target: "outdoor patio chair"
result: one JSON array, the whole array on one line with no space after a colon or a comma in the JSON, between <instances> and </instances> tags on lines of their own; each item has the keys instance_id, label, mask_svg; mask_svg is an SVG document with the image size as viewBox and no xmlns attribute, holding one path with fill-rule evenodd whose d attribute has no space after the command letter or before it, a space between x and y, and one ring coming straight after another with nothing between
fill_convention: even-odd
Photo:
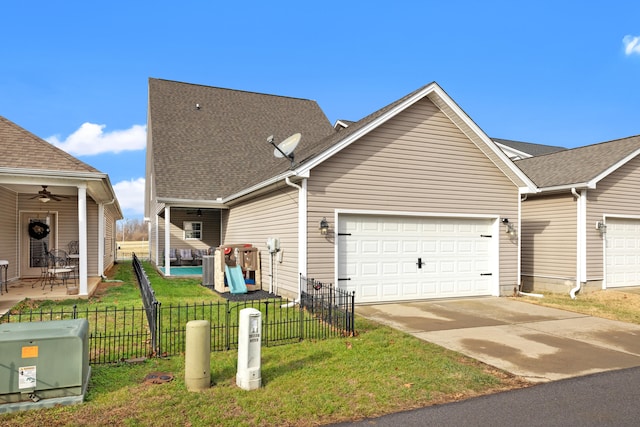
<instances>
[{"instance_id":1,"label":"outdoor patio chair","mask_svg":"<svg viewBox=\"0 0 640 427\"><path fill-rule=\"evenodd\" d=\"M203 256L208 254L206 249L194 249L193 252L194 264L197 265L202 265L203 257Z\"/></svg>"},{"instance_id":2,"label":"outdoor patio chair","mask_svg":"<svg viewBox=\"0 0 640 427\"><path fill-rule=\"evenodd\" d=\"M179 260L177 250L174 248L170 248L169 255L169 257L170 265L174 265L179 264Z\"/></svg>"},{"instance_id":3,"label":"outdoor patio chair","mask_svg":"<svg viewBox=\"0 0 640 427\"><path fill-rule=\"evenodd\" d=\"M192 265L194 260L193 255L191 249L180 249L179 252L180 261L180 265Z\"/></svg>"},{"instance_id":4,"label":"outdoor patio chair","mask_svg":"<svg viewBox=\"0 0 640 427\"><path fill-rule=\"evenodd\" d=\"M68 244L68 251L67 251L69 255L74 254L78 254L79 252L79 242L76 240L72 241L71 240Z\"/></svg>"},{"instance_id":5,"label":"outdoor patio chair","mask_svg":"<svg viewBox=\"0 0 640 427\"><path fill-rule=\"evenodd\" d=\"M61 284L67 288L67 282L71 276L73 271L73 267L69 266L69 259L66 251L58 249L53 249L49 252L48 263L48 281L52 291L54 284Z\"/></svg>"}]
</instances>

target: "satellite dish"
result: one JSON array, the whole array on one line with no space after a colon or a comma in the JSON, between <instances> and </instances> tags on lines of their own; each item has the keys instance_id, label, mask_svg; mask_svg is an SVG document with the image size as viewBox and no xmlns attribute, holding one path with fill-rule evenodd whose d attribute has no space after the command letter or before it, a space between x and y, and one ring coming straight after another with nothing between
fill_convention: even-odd
<instances>
[{"instance_id":1,"label":"satellite dish","mask_svg":"<svg viewBox=\"0 0 640 427\"><path fill-rule=\"evenodd\" d=\"M281 158L285 157L289 158L293 161L293 153L295 149L300 141L301 137L301 133L295 133L287 138L275 147L274 156L277 158Z\"/></svg>"}]
</instances>

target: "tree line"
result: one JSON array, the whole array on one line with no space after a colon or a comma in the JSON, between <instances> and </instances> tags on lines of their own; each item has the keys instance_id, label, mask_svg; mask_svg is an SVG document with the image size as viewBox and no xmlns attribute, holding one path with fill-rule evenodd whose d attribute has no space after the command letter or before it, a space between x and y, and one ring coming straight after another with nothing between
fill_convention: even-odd
<instances>
[{"instance_id":1,"label":"tree line","mask_svg":"<svg viewBox=\"0 0 640 427\"><path fill-rule=\"evenodd\" d=\"M144 220L135 218L119 220L116 227L117 232L116 237L117 241L144 241L148 240L148 227Z\"/></svg>"}]
</instances>

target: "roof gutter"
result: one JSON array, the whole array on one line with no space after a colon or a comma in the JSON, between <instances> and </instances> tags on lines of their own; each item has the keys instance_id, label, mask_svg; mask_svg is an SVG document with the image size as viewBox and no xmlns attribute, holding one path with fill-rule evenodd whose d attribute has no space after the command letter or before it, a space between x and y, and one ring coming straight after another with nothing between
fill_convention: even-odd
<instances>
[{"instance_id":1,"label":"roof gutter","mask_svg":"<svg viewBox=\"0 0 640 427\"><path fill-rule=\"evenodd\" d=\"M75 178L85 180L101 180L109 176L105 173L99 172L87 172L65 171L43 170L36 170L12 168L0 168L0 174L1 176L14 177L14 180L9 182L3 177L3 182L15 184L24 183L24 178L15 178L18 177L47 177L47 178L67 180L71 178Z\"/></svg>"},{"instance_id":2,"label":"roof gutter","mask_svg":"<svg viewBox=\"0 0 640 427\"><path fill-rule=\"evenodd\" d=\"M308 170L301 172L297 170L287 170L287 171L278 175L239 192L226 197L222 201L222 203L227 203L233 201L242 197L278 183L284 180L290 179L292 177L308 178L309 174Z\"/></svg>"}]
</instances>

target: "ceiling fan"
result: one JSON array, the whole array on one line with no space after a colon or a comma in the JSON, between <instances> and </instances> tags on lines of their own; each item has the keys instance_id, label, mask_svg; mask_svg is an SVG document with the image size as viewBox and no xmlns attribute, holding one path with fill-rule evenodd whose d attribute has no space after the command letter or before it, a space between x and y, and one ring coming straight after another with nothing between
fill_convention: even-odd
<instances>
[{"instance_id":1,"label":"ceiling fan","mask_svg":"<svg viewBox=\"0 0 640 427\"><path fill-rule=\"evenodd\" d=\"M60 201L64 198L69 198L66 196L53 194L47 190L48 185L42 185L42 190L40 190L36 196L31 197L31 199L37 199L44 203L46 203L52 200L56 201Z\"/></svg>"},{"instance_id":2,"label":"ceiling fan","mask_svg":"<svg viewBox=\"0 0 640 427\"><path fill-rule=\"evenodd\" d=\"M198 210L188 210L187 213L188 215L192 215L195 214L199 217L203 216L202 215L202 210L200 209L196 209Z\"/></svg>"}]
</instances>

